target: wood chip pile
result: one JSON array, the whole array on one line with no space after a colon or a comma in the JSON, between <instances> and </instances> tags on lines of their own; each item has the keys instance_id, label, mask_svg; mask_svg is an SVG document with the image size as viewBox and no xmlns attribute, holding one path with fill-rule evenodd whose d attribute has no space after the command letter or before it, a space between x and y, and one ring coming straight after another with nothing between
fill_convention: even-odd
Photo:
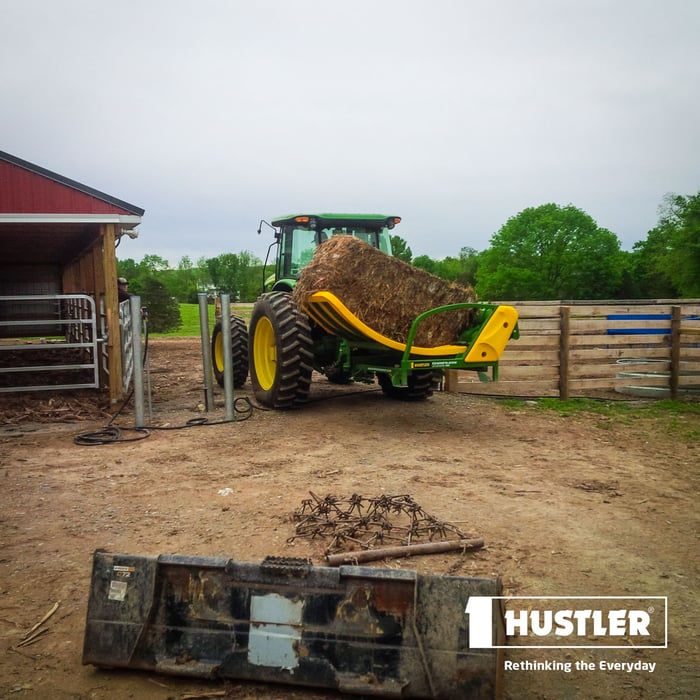
<instances>
[{"instance_id":1,"label":"wood chip pile","mask_svg":"<svg viewBox=\"0 0 700 700\"><path fill-rule=\"evenodd\" d=\"M334 293L357 317L374 330L396 341L406 342L411 323L419 313L447 304L477 301L473 288L449 282L388 255L352 236L338 235L331 238L318 247L310 264L304 268L293 294L294 300L303 308L307 299L313 292L326 290ZM430 347L454 342L469 324L471 316L470 309L437 314L424 320L418 329L414 343L419 346Z\"/></svg>"},{"instance_id":2,"label":"wood chip pile","mask_svg":"<svg viewBox=\"0 0 700 700\"><path fill-rule=\"evenodd\" d=\"M109 406L109 397L92 390L83 392L79 391L47 397L45 392L31 393L25 393L14 395L3 395L0 401L0 426L27 423L72 423L93 420L100 420L110 417L108 410Z\"/></svg>"}]
</instances>

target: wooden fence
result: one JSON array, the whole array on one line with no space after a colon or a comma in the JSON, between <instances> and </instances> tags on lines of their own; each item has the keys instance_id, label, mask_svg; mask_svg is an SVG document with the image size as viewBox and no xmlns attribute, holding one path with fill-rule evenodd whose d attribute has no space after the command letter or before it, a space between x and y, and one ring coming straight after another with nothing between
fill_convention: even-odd
<instances>
[{"instance_id":1,"label":"wooden fence","mask_svg":"<svg viewBox=\"0 0 700 700\"><path fill-rule=\"evenodd\" d=\"M508 396L550 396L564 398L605 394L613 391L632 396L665 398L669 397L700 396L700 300L660 300L655 301L595 302L503 302L515 306L519 314L520 340L511 340L501 359L498 382L482 382L476 373L450 370L446 374L444 387L447 391ZM248 321L253 305L249 303L232 303L232 312L241 315Z\"/></svg>"},{"instance_id":2,"label":"wooden fence","mask_svg":"<svg viewBox=\"0 0 700 700\"><path fill-rule=\"evenodd\" d=\"M519 312L520 340L511 340L500 361L499 382L482 382L475 373L450 370L446 373L445 390L478 394L494 394L506 396L558 396L564 399L576 396L589 396L614 391L631 396L671 398L693 395L700 397L700 300L660 300L639 302L510 302Z\"/></svg>"}]
</instances>

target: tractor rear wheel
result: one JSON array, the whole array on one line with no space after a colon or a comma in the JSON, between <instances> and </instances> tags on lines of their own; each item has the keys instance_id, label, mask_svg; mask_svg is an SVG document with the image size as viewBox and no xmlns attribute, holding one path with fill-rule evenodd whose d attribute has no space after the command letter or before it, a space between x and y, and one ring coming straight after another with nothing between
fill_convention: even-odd
<instances>
[{"instance_id":1,"label":"tractor rear wheel","mask_svg":"<svg viewBox=\"0 0 700 700\"><path fill-rule=\"evenodd\" d=\"M231 330L231 340L233 375L233 386L238 389L244 385L248 375L249 364L248 359L248 332L244 319L232 314L230 318ZM224 349L222 327L222 323L220 320L215 324L212 335L211 352L213 371L217 382L222 388L224 385Z\"/></svg>"},{"instance_id":2,"label":"tractor rear wheel","mask_svg":"<svg viewBox=\"0 0 700 700\"><path fill-rule=\"evenodd\" d=\"M377 373L377 379L384 394L389 398L407 401L417 401L425 399L432 396L436 383L436 378L432 371L419 371L409 374L406 387L398 387L393 385L389 374L385 373Z\"/></svg>"},{"instance_id":3,"label":"tractor rear wheel","mask_svg":"<svg viewBox=\"0 0 700 700\"><path fill-rule=\"evenodd\" d=\"M249 351L251 380L256 400L264 406L280 409L291 408L307 401L310 388L313 358L311 328L308 318L293 304L290 294L283 292L273 292L259 297L252 311L249 335Z\"/></svg>"}]
</instances>

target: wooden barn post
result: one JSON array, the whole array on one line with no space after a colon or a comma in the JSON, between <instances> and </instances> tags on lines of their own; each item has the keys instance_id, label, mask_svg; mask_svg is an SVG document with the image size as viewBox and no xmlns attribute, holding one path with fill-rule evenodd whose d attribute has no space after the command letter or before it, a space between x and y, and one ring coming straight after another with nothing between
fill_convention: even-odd
<instances>
[{"instance_id":1,"label":"wooden barn post","mask_svg":"<svg viewBox=\"0 0 700 700\"><path fill-rule=\"evenodd\" d=\"M116 224L101 224L102 256L105 290L105 310L108 333L107 345L108 357L109 385L110 401L114 403L121 399L123 394L122 385L123 381L122 372L121 333L119 322L117 283L117 263L115 250Z\"/></svg>"}]
</instances>

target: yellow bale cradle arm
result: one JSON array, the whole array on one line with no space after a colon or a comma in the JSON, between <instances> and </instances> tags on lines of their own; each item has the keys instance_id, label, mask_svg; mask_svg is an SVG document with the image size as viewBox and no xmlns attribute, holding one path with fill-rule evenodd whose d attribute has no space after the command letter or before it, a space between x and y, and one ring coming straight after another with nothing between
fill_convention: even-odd
<instances>
[{"instance_id":1,"label":"yellow bale cradle arm","mask_svg":"<svg viewBox=\"0 0 700 700\"><path fill-rule=\"evenodd\" d=\"M498 374L498 362L509 340L519 336L517 310L511 306L483 303L459 303L434 308L418 315L413 321L405 343L390 338L371 328L349 310L336 295L328 291L318 291L308 296L303 311L330 334L343 338L349 345L376 348L373 360L390 350L391 361L383 364L374 361L366 368L371 371L390 373L395 386L405 386L408 371L419 369L433 370L455 369L466 369L482 372L491 367L494 381ZM434 314L461 309L473 309L475 318L471 326L453 343L430 347L416 346L413 342L418 327L423 320Z\"/></svg>"}]
</instances>

